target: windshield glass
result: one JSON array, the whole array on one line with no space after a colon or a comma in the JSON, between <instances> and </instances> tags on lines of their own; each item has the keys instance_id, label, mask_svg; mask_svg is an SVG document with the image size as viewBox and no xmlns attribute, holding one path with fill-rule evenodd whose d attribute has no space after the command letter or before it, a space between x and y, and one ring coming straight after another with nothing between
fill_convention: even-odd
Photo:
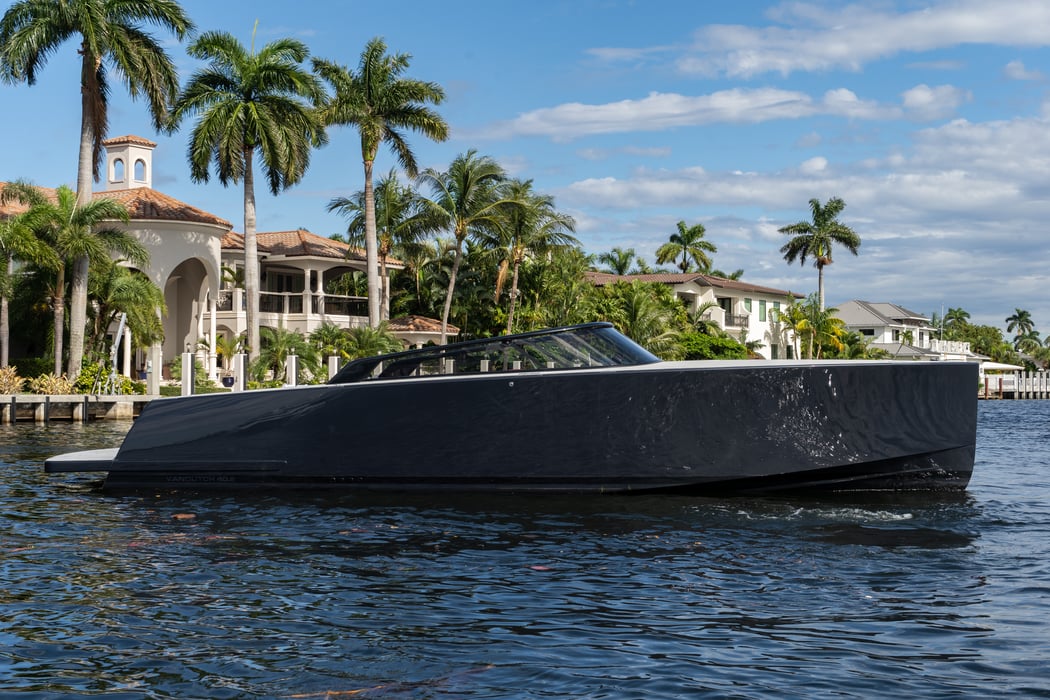
<instances>
[{"instance_id":1,"label":"windshield glass","mask_svg":"<svg viewBox=\"0 0 1050 700\"><path fill-rule=\"evenodd\" d=\"M399 377L516 371L558 370L593 367L627 366L657 362L658 358L620 334L608 324L598 323L438 346L355 361L343 368L329 383L343 383Z\"/></svg>"}]
</instances>

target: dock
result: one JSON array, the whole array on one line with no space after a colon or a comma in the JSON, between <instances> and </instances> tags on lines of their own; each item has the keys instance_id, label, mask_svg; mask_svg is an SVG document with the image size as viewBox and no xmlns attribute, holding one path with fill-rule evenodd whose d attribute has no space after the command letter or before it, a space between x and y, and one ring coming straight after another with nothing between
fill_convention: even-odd
<instances>
[{"instance_id":1,"label":"dock","mask_svg":"<svg viewBox=\"0 0 1050 700\"><path fill-rule=\"evenodd\" d=\"M86 422L100 420L132 420L139 415L146 404L159 396L147 395L85 395L81 394L61 395L9 394L0 396L0 424L12 424L22 422L48 423L52 421L73 422Z\"/></svg>"}]
</instances>

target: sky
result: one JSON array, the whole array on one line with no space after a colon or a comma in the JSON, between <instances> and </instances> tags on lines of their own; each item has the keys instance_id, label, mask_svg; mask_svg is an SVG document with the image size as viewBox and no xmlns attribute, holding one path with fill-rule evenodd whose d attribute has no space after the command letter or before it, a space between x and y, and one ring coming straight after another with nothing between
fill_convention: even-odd
<instances>
[{"instance_id":1,"label":"sky","mask_svg":"<svg viewBox=\"0 0 1050 700\"><path fill-rule=\"evenodd\" d=\"M863 3L666 0L466 0L386 3L319 0L183 0L198 30L227 30L248 46L257 20L256 45L284 37L298 38L317 56L354 68L368 39L381 35L392 51L413 56L406 76L440 83L447 97L437 109L450 125L450 138L441 144L410 135L420 166L441 170L469 148L496 159L512 177L527 179L577 221L577 237L589 254L631 247L649 263L680 222L704 224L718 270L744 269L743 281L806 294L816 291L817 272L810 262L787 264L779 250L788 239L778 228L810 218L809 201L840 197L847 204L839 219L862 238L858 257L839 247L824 274L828 305L853 299L895 303L927 316L960 306L974 322L1001 327L1016 308L1027 309L1043 335L1050 333L1050 3L1039 0L867 0ZM34 87L0 84L0 180L27 179L41 186L75 185L79 116L77 45L70 42L49 58ZM330 199L363 190L359 137L348 127L334 127L328 145L315 152L303 182L276 197L258 190L258 231L304 228L323 236L345 231L346 220L325 210ZM191 124L172 136L154 133L145 103L133 101L113 79L109 136L134 134L155 140L153 188L231 221L243 231L243 194L239 185L192 183L185 153ZM177 63L183 83L199 66L173 38L156 31ZM381 150L374 170L381 175L397 165L390 151Z\"/></svg>"}]
</instances>

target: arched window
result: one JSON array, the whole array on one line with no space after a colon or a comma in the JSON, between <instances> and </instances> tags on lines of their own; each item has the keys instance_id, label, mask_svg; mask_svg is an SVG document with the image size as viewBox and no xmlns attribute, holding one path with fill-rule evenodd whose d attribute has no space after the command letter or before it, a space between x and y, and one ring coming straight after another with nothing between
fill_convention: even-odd
<instances>
[{"instance_id":1,"label":"arched window","mask_svg":"<svg viewBox=\"0 0 1050 700\"><path fill-rule=\"evenodd\" d=\"M111 180L114 182L119 182L124 180L125 176L125 165L123 160L119 158L113 160L112 167Z\"/></svg>"},{"instance_id":2,"label":"arched window","mask_svg":"<svg viewBox=\"0 0 1050 700\"><path fill-rule=\"evenodd\" d=\"M144 160L140 159L135 161L134 170L134 177L137 182L144 182L146 179L146 164Z\"/></svg>"}]
</instances>

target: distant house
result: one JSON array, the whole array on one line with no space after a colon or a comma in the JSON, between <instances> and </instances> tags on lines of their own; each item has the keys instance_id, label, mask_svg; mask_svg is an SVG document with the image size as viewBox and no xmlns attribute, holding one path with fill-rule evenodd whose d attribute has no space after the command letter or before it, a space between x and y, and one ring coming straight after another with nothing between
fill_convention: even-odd
<instances>
[{"instance_id":1,"label":"distant house","mask_svg":"<svg viewBox=\"0 0 1050 700\"><path fill-rule=\"evenodd\" d=\"M937 339L937 329L931 325L928 317L892 303L851 300L837 306L836 317L843 321L847 329L858 333L868 340L870 347L882 349L895 359L932 360L978 360L982 358L971 352L969 342L945 341Z\"/></svg>"},{"instance_id":2,"label":"distant house","mask_svg":"<svg viewBox=\"0 0 1050 700\"><path fill-rule=\"evenodd\" d=\"M622 275L588 271L587 276L594 285L603 286L636 280L669 285L691 314L695 314L707 303L713 304L702 314L732 336L744 343L755 343L755 352L767 359L791 358L793 345L793 333L776 318L780 310L803 295L787 291L699 273L665 273Z\"/></svg>"},{"instance_id":3,"label":"distant house","mask_svg":"<svg viewBox=\"0 0 1050 700\"><path fill-rule=\"evenodd\" d=\"M118 200L127 207L131 220L123 227L149 250L150 266L141 271L163 291L167 311L163 318L164 342L151 348L132 348L130 332L125 331L118 360L124 374L131 376L142 367L161 368L187 350L198 351L211 378L218 376L214 339L221 335L236 337L247 329L243 284L236 282L244 267L243 235L233 232L231 222L152 189L152 156L156 143L133 135L106 140L105 190L93 194ZM260 325L309 333L326 321L345 328L367 325L367 297L328 294L329 283L348 273L366 270L364 252L301 229L293 231L257 233L260 268ZM419 344L436 335L420 319L408 319L391 326L406 344ZM157 393L160 371L153 372L149 392ZM18 212L19 206L0 207L0 217ZM390 269L403 267L398 261L387 262ZM200 350L200 340L207 341L208 350Z\"/></svg>"}]
</instances>

